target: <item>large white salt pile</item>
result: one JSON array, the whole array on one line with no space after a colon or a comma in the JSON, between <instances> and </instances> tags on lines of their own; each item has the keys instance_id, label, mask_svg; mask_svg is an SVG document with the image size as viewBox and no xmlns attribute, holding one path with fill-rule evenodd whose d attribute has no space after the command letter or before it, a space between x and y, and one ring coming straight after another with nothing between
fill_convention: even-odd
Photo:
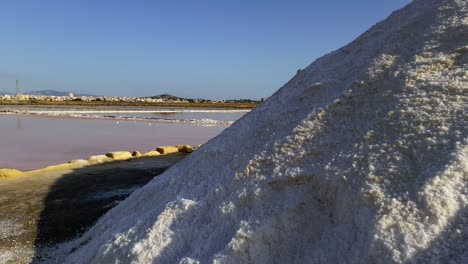
<instances>
[{"instance_id":1,"label":"large white salt pile","mask_svg":"<svg viewBox=\"0 0 468 264\"><path fill-rule=\"evenodd\" d=\"M80 238L61 247L67 263L376 263L428 262L439 263L468 263L468 90L468 2L464 0L417 0L372 28L350 44L317 60L297 75L267 101L193 154L141 189L108 213L92 228Z\"/></svg>"}]
</instances>

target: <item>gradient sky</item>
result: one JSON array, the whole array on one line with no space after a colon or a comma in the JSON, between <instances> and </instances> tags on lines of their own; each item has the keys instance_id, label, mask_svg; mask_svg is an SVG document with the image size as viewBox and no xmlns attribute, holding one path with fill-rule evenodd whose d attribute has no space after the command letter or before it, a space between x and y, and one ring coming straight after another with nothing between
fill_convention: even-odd
<instances>
[{"instance_id":1,"label":"gradient sky","mask_svg":"<svg viewBox=\"0 0 468 264\"><path fill-rule=\"evenodd\" d=\"M223 99L268 97L290 79L298 69L306 67L315 59L346 44L395 10L408 4L411 0L348 0L310 1L292 0L286 1L262 0L214 1L202 0L194 1L118 0L42 1L6 0L0 2L0 91L15 92L15 79L20 79L22 89L26 91L52 89L102 95L129 96L147 96L167 93L187 97Z\"/></svg>"}]
</instances>

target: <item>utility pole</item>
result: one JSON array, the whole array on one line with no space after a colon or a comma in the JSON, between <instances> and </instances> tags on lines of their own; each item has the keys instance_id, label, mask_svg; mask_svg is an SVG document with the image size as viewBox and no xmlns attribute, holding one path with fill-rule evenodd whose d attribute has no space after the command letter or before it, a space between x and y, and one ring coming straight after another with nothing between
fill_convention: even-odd
<instances>
[{"instance_id":1,"label":"utility pole","mask_svg":"<svg viewBox=\"0 0 468 264\"><path fill-rule=\"evenodd\" d=\"M19 80L16 80L16 95L17 97L20 93Z\"/></svg>"}]
</instances>

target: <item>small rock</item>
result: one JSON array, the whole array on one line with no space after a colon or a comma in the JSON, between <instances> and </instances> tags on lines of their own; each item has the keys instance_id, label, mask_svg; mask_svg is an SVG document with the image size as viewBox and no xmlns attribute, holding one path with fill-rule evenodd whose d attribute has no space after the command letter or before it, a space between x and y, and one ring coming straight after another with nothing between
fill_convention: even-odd
<instances>
[{"instance_id":1,"label":"small rock","mask_svg":"<svg viewBox=\"0 0 468 264\"><path fill-rule=\"evenodd\" d=\"M142 155L142 153L138 151L133 151L132 154L133 157L141 157Z\"/></svg>"},{"instance_id":2,"label":"small rock","mask_svg":"<svg viewBox=\"0 0 468 264\"><path fill-rule=\"evenodd\" d=\"M128 159L132 157L132 153L131 153L127 151L118 151L116 152L112 152L106 153L106 156L113 159L120 160L124 160Z\"/></svg>"},{"instance_id":3,"label":"small rock","mask_svg":"<svg viewBox=\"0 0 468 264\"><path fill-rule=\"evenodd\" d=\"M156 151L157 151L162 154L166 154L175 153L179 152L178 148L174 146L161 146L156 149Z\"/></svg>"},{"instance_id":4,"label":"small rock","mask_svg":"<svg viewBox=\"0 0 468 264\"><path fill-rule=\"evenodd\" d=\"M177 147L179 152L188 153L192 153L193 151L193 150L192 146L188 145L178 145Z\"/></svg>"},{"instance_id":5,"label":"small rock","mask_svg":"<svg viewBox=\"0 0 468 264\"><path fill-rule=\"evenodd\" d=\"M94 156L90 156L88 159L89 162L93 164L102 163L108 162L113 160L112 158L108 157L105 155L96 155Z\"/></svg>"},{"instance_id":6,"label":"small rock","mask_svg":"<svg viewBox=\"0 0 468 264\"><path fill-rule=\"evenodd\" d=\"M161 155L161 153L157 151L152 151L142 154L142 157L150 157L157 156Z\"/></svg>"}]
</instances>

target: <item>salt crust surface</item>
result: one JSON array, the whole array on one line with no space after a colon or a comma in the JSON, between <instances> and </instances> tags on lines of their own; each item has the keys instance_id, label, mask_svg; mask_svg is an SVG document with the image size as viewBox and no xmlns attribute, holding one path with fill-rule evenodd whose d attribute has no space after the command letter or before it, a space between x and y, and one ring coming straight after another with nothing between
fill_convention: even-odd
<instances>
[{"instance_id":1,"label":"salt crust surface","mask_svg":"<svg viewBox=\"0 0 468 264\"><path fill-rule=\"evenodd\" d=\"M350 44L317 60L299 73L268 100L187 158L133 194L118 206L110 211L92 228L80 238L61 246L54 254L58 262L77 263L411 263L468 263L468 141L467 137L468 73L468 3L463 0L416 0L373 27Z\"/></svg>"}]
</instances>

